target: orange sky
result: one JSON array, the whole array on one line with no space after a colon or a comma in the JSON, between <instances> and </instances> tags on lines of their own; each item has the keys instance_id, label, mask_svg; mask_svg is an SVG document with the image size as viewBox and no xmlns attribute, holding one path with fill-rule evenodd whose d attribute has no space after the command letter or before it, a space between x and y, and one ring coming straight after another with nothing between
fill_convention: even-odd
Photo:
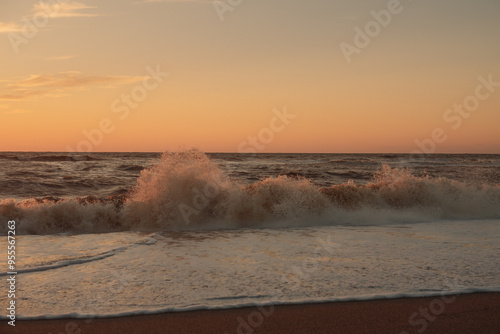
<instances>
[{"instance_id":1,"label":"orange sky","mask_svg":"<svg viewBox=\"0 0 500 334\"><path fill-rule=\"evenodd\" d=\"M313 2L292 0L244 1L239 5L214 6L213 1L193 0L161 1L20 1L0 5L0 151L159 151L194 146L209 152L235 152L252 149L258 152L410 152L427 149L432 152L500 153L500 44L498 40L500 4L497 0L469 1L401 1L398 7L390 7L387 1L320 0ZM371 27L368 45L361 45L357 28L365 33ZM284 122L275 116L285 111L292 116ZM440 139L431 137L435 129L442 129ZM346 56L345 45L358 50Z\"/></svg>"}]
</instances>

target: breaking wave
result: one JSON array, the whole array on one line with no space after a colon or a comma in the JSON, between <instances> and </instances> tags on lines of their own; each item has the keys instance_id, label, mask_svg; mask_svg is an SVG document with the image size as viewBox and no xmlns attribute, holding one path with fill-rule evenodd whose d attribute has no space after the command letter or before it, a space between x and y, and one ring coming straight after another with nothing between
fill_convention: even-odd
<instances>
[{"instance_id":1,"label":"breaking wave","mask_svg":"<svg viewBox=\"0 0 500 334\"><path fill-rule=\"evenodd\" d=\"M280 176L259 181L250 185L244 185L229 178L203 152L193 149L185 151L163 153L159 163L141 171L135 187L125 194L102 198L90 196L84 198L62 199L51 197L18 201L11 199L0 201L0 217L1 221L16 220L17 232L23 234L51 234L63 232L82 233L93 233L132 230L148 230L152 231L225 228L244 228L356 224L378 224L419 222L431 220L462 219L500 219L500 184L469 184L448 179L413 175L411 170L394 168L384 165L372 178L368 184L358 185L351 181L326 188L318 188L310 180L300 177ZM2 224L2 232L6 232L6 224Z\"/></svg>"}]
</instances>

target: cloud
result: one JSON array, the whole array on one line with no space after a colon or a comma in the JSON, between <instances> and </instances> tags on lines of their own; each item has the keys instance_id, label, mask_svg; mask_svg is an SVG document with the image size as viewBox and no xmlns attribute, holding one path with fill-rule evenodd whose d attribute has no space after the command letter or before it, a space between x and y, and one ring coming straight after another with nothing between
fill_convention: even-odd
<instances>
[{"instance_id":1,"label":"cloud","mask_svg":"<svg viewBox=\"0 0 500 334\"><path fill-rule=\"evenodd\" d=\"M87 75L77 71L63 72L53 74L48 74L32 75L7 84L5 87L0 87L0 91L4 91L0 96L0 100L25 100L34 97L58 97L68 95L67 93L72 90L80 90L94 86L103 86L108 88L136 82L143 80L143 77L135 76L90 75Z\"/></svg>"},{"instance_id":2,"label":"cloud","mask_svg":"<svg viewBox=\"0 0 500 334\"><path fill-rule=\"evenodd\" d=\"M6 109L10 107L7 105L0 105L0 109Z\"/></svg>"},{"instance_id":3,"label":"cloud","mask_svg":"<svg viewBox=\"0 0 500 334\"><path fill-rule=\"evenodd\" d=\"M4 112L3 115L18 114L23 114L30 113L34 112L32 110L16 109L15 110Z\"/></svg>"},{"instance_id":4,"label":"cloud","mask_svg":"<svg viewBox=\"0 0 500 334\"><path fill-rule=\"evenodd\" d=\"M46 60L53 61L67 60L72 59L78 57L78 55L64 55L62 56L55 56L46 58Z\"/></svg>"},{"instance_id":5,"label":"cloud","mask_svg":"<svg viewBox=\"0 0 500 334\"><path fill-rule=\"evenodd\" d=\"M32 75L28 78L20 80L8 86L37 88L42 87L56 87L60 88L77 87L81 87L91 85L108 85L130 83L135 82L142 79L142 77L128 76L85 75L77 71L72 71L68 72L62 72L55 74Z\"/></svg>"},{"instance_id":6,"label":"cloud","mask_svg":"<svg viewBox=\"0 0 500 334\"><path fill-rule=\"evenodd\" d=\"M18 24L14 23L6 23L0 22L0 33L20 32L22 31L22 26Z\"/></svg>"},{"instance_id":7,"label":"cloud","mask_svg":"<svg viewBox=\"0 0 500 334\"><path fill-rule=\"evenodd\" d=\"M98 8L93 6L89 6L83 3L75 1L64 2L54 3L43 2L41 1L33 6L33 12L38 13L44 13L51 18L77 17L89 17L98 16L98 14L89 13L81 12L83 10L89 9L93 9Z\"/></svg>"},{"instance_id":8,"label":"cloud","mask_svg":"<svg viewBox=\"0 0 500 334\"><path fill-rule=\"evenodd\" d=\"M98 8L94 6L89 6L83 3L77 1L61 2L54 3L54 0L50 3L41 1L32 7L32 15L27 15L24 19L29 21L38 15L44 16L51 18L83 17L91 17L100 16L100 14L81 12L85 10ZM23 24L12 22L0 22L0 34L4 33L23 32Z\"/></svg>"},{"instance_id":9,"label":"cloud","mask_svg":"<svg viewBox=\"0 0 500 334\"><path fill-rule=\"evenodd\" d=\"M32 97L58 97L66 95L62 94L63 90L59 89L51 91L45 90L37 90L17 89L13 89L8 93L0 95L0 100L13 101L17 101L26 100Z\"/></svg>"}]
</instances>

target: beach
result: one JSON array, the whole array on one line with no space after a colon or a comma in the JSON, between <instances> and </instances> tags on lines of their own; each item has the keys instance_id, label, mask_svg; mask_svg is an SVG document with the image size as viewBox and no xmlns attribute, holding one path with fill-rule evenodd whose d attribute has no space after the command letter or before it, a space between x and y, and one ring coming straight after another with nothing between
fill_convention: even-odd
<instances>
[{"instance_id":1,"label":"beach","mask_svg":"<svg viewBox=\"0 0 500 334\"><path fill-rule=\"evenodd\" d=\"M203 333L231 334L280 333L373 333L377 334L500 333L500 113L499 30L500 0L468 1L344 1L144 0L122 1L62 0L19 0L1 4L0 26L2 63L0 72L0 280L5 284L0 296L0 334Z\"/></svg>"},{"instance_id":2,"label":"beach","mask_svg":"<svg viewBox=\"0 0 500 334\"><path fill-rule=\"evenodd\" d=\"M219 310L204 310L185 312L176 312L113 318L91 319L17 320L15 328L10 326L6 329L6 322L2 325L4 333L54 333L79 334L90 333L94 334L131 333L349 333L483 333L500 333L500 293L475 293L455 296L412 298L290 305L240 308Z\"/></svg>"},{"instance_id":3,"label":"beach","mask_svg":"<svg viewBox=\"0 0 500 334\"><path fill-rule=\"evenodd\" d=\"M413 171L396 167L409 156L403 155L272 154L255 157L235 154L207 154L194 150L157 155L129 153L86 154L72 157L50 153L7 153L1 160L6 170L23 169L23 174L12 173L8 182L17 184L18 194L6 189L0 204L0 220L9 222L1 233L15 232L15 239L0 239L0 249L15 248L15 260L8 269L16 271L10 288L14 294L0 294L0 305L6 305L15 299L16 327L8 327L9 332L68 334L95 333L394 333L493 333L500 327L497 321L500 289L498 259L498 241L500 237L500 189L495 172L500 156L437 155L415 165ZM466 181L467 170L476 170L486 177L475 183ZM79 176L83 170L95 173L95 183L89 183ZM64 176L45 183L46 176L62 172ZM35 188L26 186L25 173L31 174L29 182ZM422 174L426 170L436 170L434 176ZM2 279L12 276L6 272L0 273ZM36 193L54 195L40 198ZM0 319L8 326L5 314ZM299 170L304 177L294 176Z\"/></svg>"}]
</instances>

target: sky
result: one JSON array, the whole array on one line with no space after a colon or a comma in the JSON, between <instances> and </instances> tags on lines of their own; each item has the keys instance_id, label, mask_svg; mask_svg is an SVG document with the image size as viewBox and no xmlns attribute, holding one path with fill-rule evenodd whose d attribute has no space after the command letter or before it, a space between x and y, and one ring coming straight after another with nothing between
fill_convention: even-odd
<instances>
[{"instance_id":1,"label":"sky","mask_svg":"<svg viewBox=\"0 0 500 334\"><path fill-rule=\"evenodd\" d=\"M207 152L456 153L500 153L500 1L496 0L314 0L182 0L148 1L144 0L0 1L0 151L74 151L78 152L141 151L155 152L193 146Z\"/></svg>"}]
</instances>

